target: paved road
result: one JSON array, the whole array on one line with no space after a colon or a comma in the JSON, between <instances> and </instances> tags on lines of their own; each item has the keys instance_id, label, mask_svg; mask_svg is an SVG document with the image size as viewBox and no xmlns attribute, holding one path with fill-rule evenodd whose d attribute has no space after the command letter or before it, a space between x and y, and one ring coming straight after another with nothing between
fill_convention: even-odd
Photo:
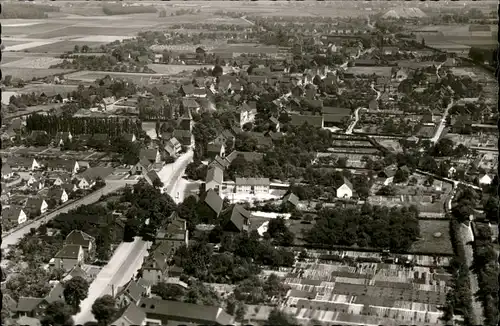
<instances>
[{"instance_id":1,"label":"paved road","mask_svg":"<svg viewBox=\"0 0 500 326\"><path fill-rule=\"evenodd\" d=\"M115 251L114 255L108 263L100 272L97 277L92 283L89 288L89 295L81 304L81 312L74 316L75 324L82 325L90 321L95 321L90 309L97 298L106 295L111 295L114 290L115 295L119 287L124 285L133 275L142 264L142 260L146 256L147 252L148 243L136 237L133 242L127 243L122 243Z\"/></svg>"},{"instance_id":2,"label":"paved road","mask_svg":"<svg viewBox=\"0 0 500 326\"><path fill-rule=\"evenodd\" d=\"M89 295L81 304L81 311L73 317L76 324L84 325L85 323L95 321L91 311L92 305L97 298L107 294L111 294L114 286L115 295L118 287L122 286L129 281L142 265L144 259L147 255L147 249L151 244L140 239L136 238L132 243L122 243L116 250L111 259L108 263L98 275L89 288ZM184 173L187 166L192 160L194 151L190 150L180 157L173 163L166 166L159 172L159 176L164 184L165 192L169 194L172 198L175 198L176 185Z\"/></svg>"},{"instance_id":3,"label":"paved road","mask_svg":"<svg viewBox=\"0 0 500 326\"><path fill-rule=\"evenodd\" d=\"M431 142L435 143L440 139L442 132L443 132L446 125L446 119L448 115L449 110L454 104L453 98L447 107L443 116L438 127L434 136L431 140Z\"/></svg>"},{"instance_id":4,"label":"paved road","mask_svg":"<svg viewBox=\"0 0 500 326\"><path fill-rule=\"evenodd\" d=\"M352 134L353 131L355 126L359 120L359 111L363 109L367 110L364 108L360 107L355 110L355 120L347 129L345 134L348 135Z\"/></svg>"},{"instance_id":5,"label":"paved road","mask_svg":"<svg viewBox=\"0 0 500 326\"><path fill-rule=\"evenodd\" d=\"M34 221L24 227L2 237L1 249L4 250L5 255L8 251L8 245L15 245L25 234L29 233L31 228L37 228L54 218L61 213L65 213L82 205L88 205L98 201L101 196L115 191L129 184L133 184L137 182L133 180L108 180L105 187L98 191L76 201L60 209L53 211L42 218Z\"/></svg>"}]
</instances>

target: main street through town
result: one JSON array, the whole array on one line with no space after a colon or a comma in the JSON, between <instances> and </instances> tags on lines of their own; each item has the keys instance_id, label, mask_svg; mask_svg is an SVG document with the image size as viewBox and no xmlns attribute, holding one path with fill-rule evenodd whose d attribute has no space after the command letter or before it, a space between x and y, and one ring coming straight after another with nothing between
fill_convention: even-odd
<instances>
[{"instance_id":1,"label":"main street through town","mask_svg":"<svg viewBox=\"0 0 500 326\"><path fill-rule=\"evenodd\" d=\"M140 268L147 254L147 250L152 244L136 237L133 242L120 244L116 250L108 263L97 276L90 286L88 296L81 304L79 313L73 317L75 324L83 324L95 321L94 317L91 311L92 305L96 299L102 296L111 294L130 280ZM190 150L180 157L173 163L165 166L158 174L164 185L164 189L174 200L178 191L177 186L188 164L192 161L194 151Z\"/></svg>"}]
</instances>

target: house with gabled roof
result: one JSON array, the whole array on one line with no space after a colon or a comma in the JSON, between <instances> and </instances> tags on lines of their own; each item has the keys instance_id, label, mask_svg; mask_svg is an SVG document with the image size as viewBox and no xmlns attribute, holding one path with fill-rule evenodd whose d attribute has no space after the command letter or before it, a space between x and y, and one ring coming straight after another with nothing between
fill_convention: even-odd
<instances>
[{"instance_id":1,"label":"house with gabled roof","mask_svg":"<svg viewBox=\"0 0 500 326\"><path fill-rule=\"evenodd\" d=\"M43 166L34 158L21 157L15 156L17 157L8 157L7 162L13 170L23 170L34 171L39 169Z\"/></svg>"},{"instance_id":2,"label":"house with gabled roof","mask_svg":"<svg viewBox=\"0 0 500 326\"><path fill-rule=\"evenodd\" d=\"M40 197L30 197L26 202L24 208L25 213L30 217L35 217L43 214L47 211L48 207L48 205L44 199Z\"/></svg>"},{"instance_id":3,"label":"house with gabled roof","mask_svg":"<svg viewBox=\"0 0 500 326\"><path fill-rule=\"evenodd\" d=\"M50 188L47 194L46 198L49 199L53 199L58 203L64 203L68 201L68 195L64 189L56 187L52 187L54 188Z\"/></svg>"},{"instance_id":4,"label":"house with gabled roof","mask_svg":"<svg viewBox=\"0 0 500 326\"><path fill-rule=\"evenodd\" d=\"M222 210L223 206L223 199L212 189L207 190L202 198L202 204L206 205L210 210L214 213L215 217L219 216Z\"/></svg>"},{"instance_id":5,"label":"house with gabled roof","mask_svg":"<svg viewBox=\"0 0 500 326\"><path fill-rule=\"evenodd\" d=\"M114 169L111 167L103 167L99 166L97 167L93 167L84 171L76 176L79 181L78 186L83 189L89 188L93 187L96 183L98 179L102 179L104 181L107 177L113 173Z\"/></svg>"},{"instance_id":6,"label":"house with gabled roof","mask_svg":"<svg viewBox=\"0 0 500 326\"><path fill-rule=\"evenodd\" d=\"M236 193L241 194L252 194L265 193L269 193L270 187L270 183L269 178L241 178L237 177L235 181L235 189Z\"/></svg>"},{"instance_id":7,"label":"house with gabled roof","mask_svg":"<svg viewBox=\"0 0 500 326\"><path fill-rule=\"evenodd\" d=\"M210 142L212 143L207 144L207 157L212 159L218 156L223 157L225 157L225 145L222 143L216 143Z\"/></svg>"},{"instance_id":8,"label":"house with gabled roof","mask_svg":"<svg viewBox=\"0 0 500 326\"><path fill-rule=\"evenodd\" d=\"M297 207L297 206L299 203L299 199L295 194L290 192L283 197L282 202L286 205L290 205L293 207Z\"/></svg>"},{"instance_id":9,"label":"house with gabled roof","mask_svg":"<svg viewBox=\"0 0 500 326\"><path fill-rule=\"evenodd\" d=\"M228 130L223 130L225 131L220 132L214 140L212 140L212 143L217 144L222 144L227 145L228 142L232 142L234 147L235 140L235 136Z\"/></svg>"},{"instance_id":10,"label":"house with gabled roof","mask_svg":"<svg viewBox=\"0 0 500 326\"><path fill-rule=\"evenodd\" d=\"M353 194L354 189L352 184L348 179L344 177L343 182L343 183L336 191L336 197L339 198L350 198L354 195Z\"/></svg>"},{"instance_id":11,"label":"house with gabled roof","mask_svg":"<svg viewBox=\"0 0 500 326\"><path fill-rule=\"evenodd\" d=\"M58 159L54 159L52 160L48 160L46 164L46 167L48 171L63 171L75 174L77 173L79 169L79 165L77 161L76 160Z\"/></svg>"},{"instance_id":12,"label":"house with gabled roof","mask_svg":"<svg viewBox=\"0 0 500 326\"><path fill-rule=\"evenodd\" d=\"M146 294L146 289L142 287L134 280L130 280L130 281L120 288L118 290L115 297L115 301L118 307L122 308L131 304L137 305L142 296Z\"/></svg>"},{"instance_id":13,"label":"house with gabled roof","mask_svg":"<svg viewBox=\"0 0 500 326\"><path fill-rule=\"evenodd\" d=\"M84 251L81 245L73 244L65 244L62 249L58 252L56 254L49 264L53 265L56 268L63 268L64 270L69 271L75 267L75 266L79 265L81 266L84 262L84 258L85 256Z\"/></svg>"},{"instance_id":14,"label":"house with gabled roof","mask_svg":"<svg viewBox=\"0 0 500 326\"><path fill-rule=\"evenodd\" d=\"M7 207L3 206L1 211L2 221L4 221L16 226L22 224L26 222L28 218L22 207L12 205L14 206L9 206Z\"/></svg>"},{"instance_id":15,"label":"house with gabled roof","mask_svg":"<svg viewBox=\"0 0 500 326\"><path fill-rule=\"evenodd\" d=\"M179 90L180 94L184 97L191 97L193 96L195 92L195 88L194 85L190 84L185 84L187 85L182 85Z\"/></svg>"},{"instance_id":16,"label":"house with gabled roof","mask_svg":"<svg viewBox=\"0 0 500 326\"><path fill-rule=\"evenodd\" d=\"M48 303L44 298L26 297L20 297L14 312L16 317L21 317L23 316L27 317L36 318L41 317L44 311L48 304Z\"/></svg>"},{"instance_id":17,"label":"house with gabled roof","mask_svg":"<svg viewBox=\"0 0 500 326\"><path fill-rule=\"evenodd\" d=\"M188 130L185 130L175 129L173 133L173 136L184 146L193 146L194 142L194 137L192 133Z\"/></svg>"},{"instance_id":18,"label":"house with gabled roof","mask_svg":"<svg viewBox=\"0 0 500 326\"><path fill-rule=\"evenodd\" d=\"M192 111L197 112L199 111L201 107L199 103L194 99L190 98L182 98L182 100L181 105L183 109L188 110L194 110Z\"/></svg>"},{"instance_id":19,"label":"house with gabled roof","mask_svg":"<svg viewBox=\"0 0 500 326\"><path fill-rule=\"evenodd\" d=\"M81 246L84 251L84 254L88 257L92 256L96 249L96 243L95 238L84 232L79 230L73 230L67 235L65 239L64 244L69 245L77 245Z\"/></svg>"},{"instance_id":20,"label":"house with gabled roof","mask_svg":"<svg viewBox=\"0 0 500 326\"><path fill-rule=\"evenodd\" d=\"M145 158L151 163L157 163L161 162L161 156L160 151L156 148L151 148L149 149L141 149L139 156L141 158Z\"/></svg>"},{"instance_id":21,"label":"house with gabled roof","mask_svg":"<svg viewBox=\"0 0 500 326\"><path fill-rule=\"evenodd\" d=\"M223 182L223 170L219 165L216 165L212 166L207 169L207 173L205 181L205 190L207 191L211 189L215 190L218 194L220 192ZM223 160L222 157L221 160Z\"/></svg>"},{"instance_id":22,"label":"house with gabled roof","mask_svg":"<svg viewBox=\"0 0 500 326\"><path fill-rule=\"evenodd\" d=\"M124 306L118 311L114 320L110 325L123 326L146 326L146 313L139 307L135 304L131 303Z\"/></svg>"},{"instance_id":23,"label":"house with gabled roof","mask_svg":"<svg viewBox=\"0 0 500 326\"><path fill-rule=\"evenodd\" d=\"M50 304L57 301L64 301L64 296L63 291L64 293L64 287L62 283L61 282L57 282L57 284L55 284L49 293L45 298L46 301Z\"/></svg>"},{"instance_id":24,"label":"house with gabled roof","mask_svg":"<svg viewBox=\"0 0 500 326\"><path fill-rule=\"evenodd\" d=\"M238 232L247 231L249 227L249 220L252 214L249 212L240 205L234 204L222 211L220 215L222 220L222 227L225 232Z\"/></svg>"},{"instance_id":25,"label":"house with gabled roof","mask_svg":"<svg viewBox=\"0 0 500 326\"><path fill-rule=\"evenodd\" d=\"M13 177L14 175L14 173L9 164L5 163L3 165L2 163L1 173L2 179L9 179Z\"/></svg>"},{"instance_id":26,"label":"house with gabled roof","mask_svg":"<svg viewBox=\"0 0 500 326\"><path fill-rule=\"evenodd\" d=\"M121 135L122 139L129 142L133 142L132 143L136 141L137 139L135 134L133 133L125 133Z\"/></svg>"},{"instance_id":27,"label":"house with gabled roof","mask_svg":"<svg viewBox=\"0 0 500 326\"><path fill-rule=\"evenodd\" d=\"M242 129L244 125L248 123L253 123L255 120L257 112L256 105L257 104L253 101L249 101L251 102L246 102L241 105L239 109L239 125Z\"/></svg>"}]
</instances>

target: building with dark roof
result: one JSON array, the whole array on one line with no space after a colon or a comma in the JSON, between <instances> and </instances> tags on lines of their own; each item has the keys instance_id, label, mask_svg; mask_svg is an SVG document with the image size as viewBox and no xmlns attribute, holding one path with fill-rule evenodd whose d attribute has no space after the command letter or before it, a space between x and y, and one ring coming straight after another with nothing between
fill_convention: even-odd
<instances>
[{"instance_id":1,"label":"building with dark roof","mask_svg":"<svg viewBox=\"0 0 500 326\"><path fill-rule=\"evenodd\" d=\"M63 246L63 247L54 257L52 261L51 259L51 264L55 266L55 268L62 268L68 271L72 269L77 265L83 264L84 260L84 251L82 246L74 244L68 244Z\"/></svg>"},{"instance_id":2,"label":"building with dark roof","mask_svg":"<svg viewBox=\"0 0 500 326\"><path fill-rule=\"evenodd\" d=\"M222 212L221 213L223 230L226 232L238 232L247 231L249 227L249 220L252 214L249 212L240 205L236 204L233 204Z\"/></svg>"},{"instance_id":3,"label":"building with dark roof","mask_svg":"<svg viewBox=\"0 0 500 326\"><path fill-rule=\"evenodd\" d=\"M216 190L214 191L219 192L220 188L222 187L223 181L223 171L219 166L215 165L208 168L206 177L205 182L205 190L207 191L211 189Z\"/></svg>"},{"instance_id":4,"label":"building with dark roof","mask_svg":"<svg viewBox=\"0 0 500 326\"><path fill-rule=\"evenodd\" d=\"M305 115L294 114L290 115L291 120L290 123L292 126L299 127L305 124L319 128L323 128L324 119L323 116L313 115Z\"/></svg>"},{"instance_id":5,"label":"building with dark roof","mask_svg":"<svg viewBox=\"0 0 500 326\"><path fill-rule=\"evenodd\" d=\"M154 298L142 298L138 304L138 307L142 309L146 315L146 321L163 325L172 322L191 323L200 325L229 325L234 324L234 317L226 313L222 308L213 306L205 306L175 301L171 301Z\"/></svg>"},{"instance_id":6,"label":"building with dark roof","mask_svg":"<svg viewBox=\"0 0 500 326\"><path fill-rule=\"evenodd\" d=\"M136 326L145 325L146 315L144 311L133 303L124 306L118 311L114 320L110 325L123 326Z\"/></svg>"},{"instance_id":7,"label":"building with dark roof","mask_svg":"<svg viewBox=\"0 0 500 326\"><path fill-rule=\"evenodd\" d=\"M269 193L270 187L270 183L269 178L241 178L237 177L235 181L236 189L236 193L243 194Z\"/></svg>"},{"instance_id":8,"label":"building with dark roof","mask_svg":"<svg viewBox=\"0 0 500 326\"><path fill-rule=\"evenodd\" d=\"M343 182L343 183L338 189L337 187L336 194L337 198L350 198L354 195L353 194L354 189L352 184L349 180L344 177Z\"/></svg>"},{"instance_id":9,"label":"building with dark roof","mask_svg":"<svg viewBox=\"0 0 500 326\"><path fill-rule=\"evenodd\" d=\"M209 189L205 194L202 199L202 203L212 211L216 218L221 213L223 206L223 200L213 189Z\"/></svg>"},{"instance_id":10,"label":"building with dark roof","mask_svg":"<svg viewBox=\"0 0 500 326\"><path fill-rule=\"evenodd\" d=\"M118 290L116 294L115 301L118 307L123 308L131 304L136 305L146 292L146 289L138 284L135 280L131 280L120 288Z\"/></svg>"}]
</instances>

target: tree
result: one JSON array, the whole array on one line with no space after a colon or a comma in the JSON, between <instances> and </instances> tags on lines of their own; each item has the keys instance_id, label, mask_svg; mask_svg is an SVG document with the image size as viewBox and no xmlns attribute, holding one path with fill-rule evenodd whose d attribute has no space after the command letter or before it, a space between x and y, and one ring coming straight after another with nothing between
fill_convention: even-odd
<instances>
[{"instance_id":1,"label":"tree","mask_svg":"<svg viewBox=\"0 0 500 326\"><path fill-rule=\"evenodd\" d=\"M169 284L164 282L160 282L152 287L151 292L159 296L164 300L173 300L178 301L187 293L184 289L179 286L175 284Z\"/></svg>"},{"instance_id":2,"label":"tree","mask_svg":"<svg viewBox=\"0 0 500 326\"><path fill-rule=\"evenodd\" d=\"M163 183L160 179L156 178L155 178L153 182L153 187L158 189L163 187L164 184Z\"/></svg>"},{"instance_id":3,"label":"tree","mask_svg":"<svg viewBox=\"0 0 500 326\"><path fill-rule=\"evenodd\" d=\"M266 324L270 325L283 326L288 326L297 325L297 323L292 316L290 316L276 309L275 309L270 312L270 313L268 317L267 322Z\"/></svg>"},{"instance_id":4,"label":"tree","mask_svg":"<svg viewBox=\"0 0 500 326\"><path fill-rule=\"evenodd\" d=\"M104 295L106 296L101 297L96 300L92 306L91 311L97 321L99 326L107 326L111 322L118 310L117 311L115 300L112 296L108 295Z\"/></svg>"},{"instance_id":5,"label":"tree","mask_svg":"<svg viewBox=\"0 0 500 326\"><path fill-rule=\"evenodd\" d=\"M75 313L79 312L81 300L82 302L88 295L89 284L86 280L79 276L75 276L64 284L64 289L63 293L65 302L73 308Z\"/></svg>"},{"instance_id":6,"label":"tree","mask_svg":"<svg viewBox=\"0 0 500 326\"><path fill-rule=\"evenodd\" d=\"M219 65L215 65L213 69L212 70L212 76L217 77L218 77L222 76L223 72L223 68Z\"/></svg>"},{"instance_id":7,"label":"tree","mask_svg":"<svg viewBox=\"0 0 500 326\"><path fill-rule=\"evenodd\" d=\"M73 313L73 308L62 301L55 301L47 306L44 312L43 317L41 321L41 326L69 326L74 324L72 317Z\"/></svg>"},{"instance_id":8,"label":"tree","mask_svg":"<svg viewBox=\"0 0 500 326\"><path fill-rule=\"evenodd\" d=\"M483 209L485 214L485 218L493 222L498 220L499 199L498 196L489 196L488 200L484 203Z\"/></svg>"},{"instance_id":9,"label":"tree","mask_svg":"<svg viewBox=\"0 0 500 326\"><path fill-rule=\"evenodd\" d=\"M81 49L82 54L83 53L87 53L89 50L89 46L87 45L83 45Z\"/></svg>"},{"instance_id":10,"label":"tree","mask_svg":"<svg viewBox=\"0 0 500 326\"><path fill-rule=\"evenodd\" d=\"M395 174L393 179L394 183L402 183L407 181L409 176L408 177L408 173L407 173L401 169L398 169Z\"/></svg>"},{"instance_id":11,"label":"tree","mask_svg":"<svg viewBox=\"0 0 500 326\"><path fill-rule=\"evenodd\" d=\"M80 48L79 45L75 45L74 48L74 50L73 50L75 53L79 53L80 52Z\"/></svg>"}]
</instances>

